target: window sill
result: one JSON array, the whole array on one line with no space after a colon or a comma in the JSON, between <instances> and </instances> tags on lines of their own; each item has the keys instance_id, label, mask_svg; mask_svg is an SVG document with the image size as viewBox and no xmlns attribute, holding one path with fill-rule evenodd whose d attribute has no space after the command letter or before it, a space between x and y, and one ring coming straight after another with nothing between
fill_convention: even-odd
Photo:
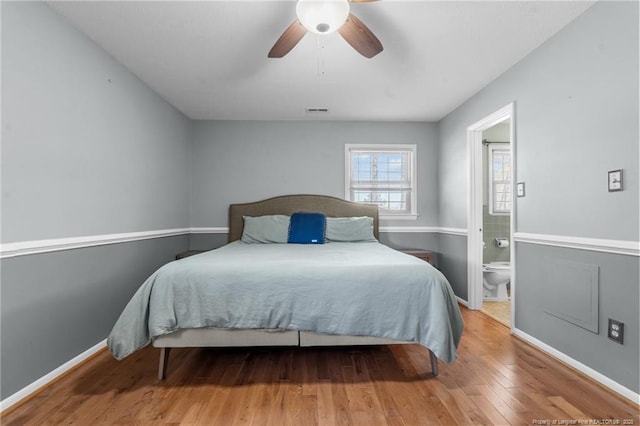
<instances>
[{"instance_id":1,"label":"window sill","mask_svg":"<svg viewBox=\"0 0 640 426\"><path fill-rule=\"evenodd\" d=\"M378 219L385 220L417 220L417 219L419 215L417 214L392 214L394 215L386 214L380 214Z\"/></svg>"}]
</instances>

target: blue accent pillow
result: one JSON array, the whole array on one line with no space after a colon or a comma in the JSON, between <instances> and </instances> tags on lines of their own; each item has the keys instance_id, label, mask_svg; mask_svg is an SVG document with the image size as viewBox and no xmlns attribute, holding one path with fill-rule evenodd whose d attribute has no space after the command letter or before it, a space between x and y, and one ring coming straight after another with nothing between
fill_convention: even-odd
<instances>
[{"instance_id":1,"label":"blue accent pillow","mask_svg":"<svg viewBox=\"0 0 640 426\"><path fill-rule=\"evenodd\" d=\"M291 215L289 224L288 243L307 244L324 244L326 224L326 216L321 213L314 213L296 212Z\"/></svg>"}]
</instances>

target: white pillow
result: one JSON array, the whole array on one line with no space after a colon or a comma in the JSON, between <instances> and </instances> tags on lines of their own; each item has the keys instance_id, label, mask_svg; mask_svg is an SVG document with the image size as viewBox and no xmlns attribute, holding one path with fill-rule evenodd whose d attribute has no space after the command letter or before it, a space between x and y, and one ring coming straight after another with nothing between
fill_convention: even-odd
<instances>
[{"instance_id":1,"label":"white pillow","mask_svg":"<svg viewBox=\"0 0 640 426\"><path fill-rule=\"evenodd\" d=\"M368 242L377 241L374 236L373 231L373 217L363 216L365 217L338 217L340 218L327 217L326 232L326 240L329 242Z\"/></svg>"},{"instance_id":2,"label":"white pillow","mask_svg":"<svg viewBox=\"0 0 640 426\"><path fill-rule=\"evenodd\" d=\"M245 243L287 243L290 217L285 215L267 215L257 217L243 216L244 223L241 241Z\"/></svg>"}]
</instances>

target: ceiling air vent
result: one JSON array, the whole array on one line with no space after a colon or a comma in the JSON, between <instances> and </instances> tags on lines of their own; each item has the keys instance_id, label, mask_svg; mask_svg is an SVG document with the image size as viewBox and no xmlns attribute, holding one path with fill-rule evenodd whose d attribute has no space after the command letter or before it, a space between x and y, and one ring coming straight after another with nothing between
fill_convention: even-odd
<instances>
[{"instance_id":1,"label":"ceiling air vent","mask_svg":"<svg viewBox=\"0 0 640 426\"><path fill-rule=\"evenodd\" d=\"M307 107L306 110L306 112L313 113L326 113L329 111L328 107Z\"/></svg>"}]
</instances>

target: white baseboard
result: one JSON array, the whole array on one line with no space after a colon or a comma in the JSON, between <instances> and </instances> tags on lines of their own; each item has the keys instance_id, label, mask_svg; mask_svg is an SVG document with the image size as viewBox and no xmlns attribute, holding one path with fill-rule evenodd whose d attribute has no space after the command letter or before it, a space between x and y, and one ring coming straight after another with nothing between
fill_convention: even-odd
<instances>
[{"instance_id":1,"label":"white baseboard","mask_svg":"<svg viewBox=\"0 0 640 426\"><path fill-rule=\"evenodd\" d=\"M456 298L458 302L459 303L466 307L468 307L468 302L461 298L457 296L456 297Z\"/></svg>"},{"instance_id":2,"label":"white baseboard","mask_svg":"<svg viewBox=\"0 0 640 426\"><path fill-rule=\"evenodd\" d=\"M62 365L29 385L1 401L0 402L0 413L26 398L76 366L107 346L107 339L105 339Z\"/></svg>"},{"instance_id":3,"label":"white baseboard","mask_svg":"<svg viewBox=\"0 0 640 426\"><path fill-rule=\"evenodd\" d=\"M513 328L513 334L551 356L559 360L620 395L634 403L640 405L640 395L634 391L625 387L599 372L574 359L519 329Z\"/></svg>"}]
</instances>

